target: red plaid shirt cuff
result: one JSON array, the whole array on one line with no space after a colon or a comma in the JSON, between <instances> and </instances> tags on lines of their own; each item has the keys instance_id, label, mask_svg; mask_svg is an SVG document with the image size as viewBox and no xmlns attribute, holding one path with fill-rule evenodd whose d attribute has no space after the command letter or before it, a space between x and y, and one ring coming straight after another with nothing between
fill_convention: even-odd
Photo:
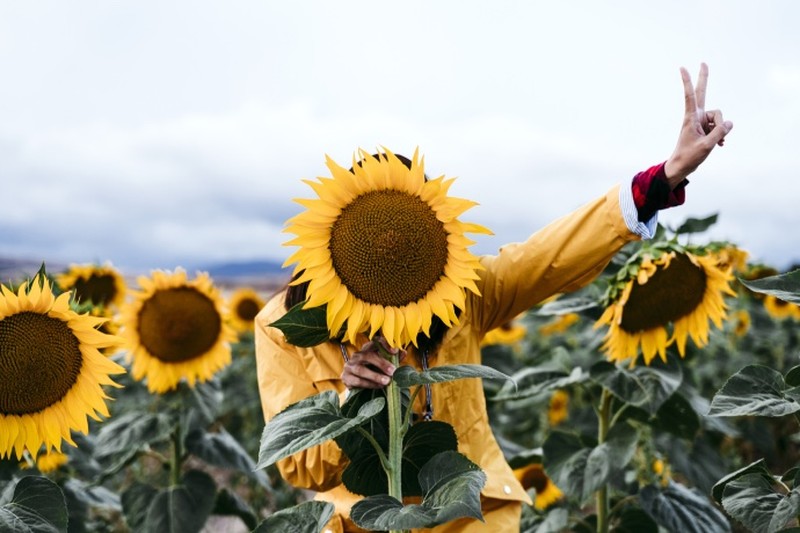
<instances>
[{"instance_id":1,"label":"red plaid shirt cuff","mask_svg":"<svg viewBox=\"0 0 800 533\"><path fill-rule=\"evenodd\" d=\"M634 177L632 183L633 198L638 212L638 220L644 222L650 220L655 214L659 210L682 205L685 201L685 188L689 181L685 179L674 189L670 190L664 170L665 162L638 173Z\"/></svg>"}]
</instances>

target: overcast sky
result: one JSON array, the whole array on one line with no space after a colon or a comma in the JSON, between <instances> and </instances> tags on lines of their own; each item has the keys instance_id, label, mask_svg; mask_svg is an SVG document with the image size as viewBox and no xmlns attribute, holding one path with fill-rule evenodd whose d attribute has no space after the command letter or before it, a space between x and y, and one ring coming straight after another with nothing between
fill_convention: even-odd
<instances>
[{"instance_id":1,"label":"overcast sky","mask_svg":"<svg viewBox=\"0 0 800 533\"><path fill-rule=\"evenodd\" d=\"M496 236L481 238L473 251L492 254L504 242L516 241L671 154L684 108L679 66L686 66L695 78L701 60L710 64L707 108L720 108L735 126L727 140L691 178L686 205L663 213L662 221L675 226L686 218L719 214L719 224L701 239L728 239L749 251L752 259L783 268L800 259L800 160L797 149L800 120L800 3L794 1L554 2L421 1L387 2L363 1L64 1L0 2L0 256L61 263L109 262L128 272L182 266L191 269L227 262L285 258L293 250L280 245L291 236L281 233L284 221L301 209L291 198L313 196L302 180L326 174L325 153L345 165L360 146L370 151L380 146L409 155L419 146L429 175L458 177L450 193L480 202L461 218L490 227Z\"/></svg>"}]
</instances>

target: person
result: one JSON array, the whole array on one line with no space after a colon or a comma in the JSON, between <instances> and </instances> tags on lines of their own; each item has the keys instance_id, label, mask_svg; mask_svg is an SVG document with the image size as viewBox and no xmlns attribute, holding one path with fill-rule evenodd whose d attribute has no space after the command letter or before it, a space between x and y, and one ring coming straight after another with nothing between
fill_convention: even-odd
<instances>
[{"instance_id":1,"label":"person","mask_svg":"<svg viewBox=\"0 0 800 533\"><path fill-rule=\"evenodd\" d=\"M480 279L476 280L481 296L469 293L456 325L448 327L435 319L428 335L421 335L417 346L408 345L403 362L416 367L480 363L480 342L483 335L552 295L571 291L587 284L599 275L621 247L631 241L654 236L658 210L683 204L688 176L698 168L717 145L721 146L733 126L719 110L707 111L705 107L708 67L702 63L695 89L687 69L680 68L685 98L685 113L676 145L668 160L637 174L629 185L613 187L608 193L544 227L523 242L504 245L496 255L481 257ZM274 295L255 318L255 334L258 380L265 421L270 419L286 407L306 397L331 389L338 392L343 402L347 389L385 387L396 368L378 352L376 341L360 334L358 343L328 341L313 348L299 348L286 342L281 331L269 325L283 315L293 304L304 301L306 284L290 286ZM482 385L478 379L464 379L435 385L429 394L420 394L414 408L419 418L432 418L452 424L457 434L459 451L481 467L488 477L480 496L484 521L464 518L433 528L437 532L518 532L522 505L532 502L506 462L490 428ZM316 499L335 503L336 513L324 531L337 532L361 531L349 519L349 509L360 498L341 485L341 474L348 460L334 441L330 441L277 462L281 475L292 485L316 491Z\"/></svg>"}]
</instances>

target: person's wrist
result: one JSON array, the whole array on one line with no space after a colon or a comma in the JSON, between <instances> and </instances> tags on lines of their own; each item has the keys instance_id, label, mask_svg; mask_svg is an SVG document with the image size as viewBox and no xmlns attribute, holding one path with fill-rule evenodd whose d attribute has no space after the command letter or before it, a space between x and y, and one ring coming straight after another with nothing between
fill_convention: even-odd
<instances>
[{"instance_id":1,"label":"person's wrist","mask_svg":"<svg viewBox=\"0 0 800 533\"><path fill-rule=\"evenodd\" d=\"M686 170L684 166L680 164L679 159L673 155L666 162L664 166L664 173L668 184L671 190L673 190L689 176L690 172Z\"/></svg>"}]
</instances>

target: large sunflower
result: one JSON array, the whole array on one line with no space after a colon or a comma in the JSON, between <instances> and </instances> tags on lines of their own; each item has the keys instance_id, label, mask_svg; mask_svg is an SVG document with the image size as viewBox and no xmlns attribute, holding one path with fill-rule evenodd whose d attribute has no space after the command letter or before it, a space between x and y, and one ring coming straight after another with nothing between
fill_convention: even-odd
<instances>
[{"instance_id":1,"label":"large sunflower","mask_svg":"<svg viewBox=\"0 0 800 533\"><path fill-rule=\"evenodd\" d=\"M476 271L482 268L478 259L467 248L474 243L464 233L490 233L485 227L460 221L457 217L476 203L446 195L453 181L442 176L431 180L425 179L424 164L416 151L408 167L388 149L374 157L359 149L360 160L353 159L352 170L344 169L328 157L326 163L333 177L320 177L318 182L306 180L319 198L295 200L307 209L288 221L286 231L297 236L285 244L299 247L283 265L296 264L294 285L308 282L306 309L326 305L327 324L332 337L343 332L346 339L354 343L358 333L369 331L370 338L379 330L392 346L402 346L414 342L420 332L428 336L433 317L438 317L448 326L458 322L457 311L465 306L466 289L478 294Z\"/></svg>"},{"instance_id":2,"label":"large sunflower","mask_svg":"<svg viewBox=\"0 0 800 533\"><path fill-rule=\"evenodd\" d=\"M206 381L231 362L231 348L229 343L236 340L236 332L226 323L223 300L208 275L200 272L194 280L188 280L185 271L178 269L174 272L154 271L150 278L141 275L137 281L142 290L133 292L133 301L123 306L121 336L126 340L127 360L132 363L131 374L135 380L147 380L148 391L155 393L163 393L175 388L185 378L191 387L198 381Z\"/></svg>"},{"instance_id":3,"label":"large sunflower","mask_svg":"<svg viewBox=\"0 0 800 533\"><path fill-rule=\"evenodd\" d=\"M56 281L61 289L67 291L72 290L75 294L75 300L82 304L88 304L105 308L117 307L124 302L126 294L126 283L120 272L108 264L104 265L89 264L83 265L72 264L66 271L56 275Z\"/></svg>"},{"instance_id":4,"label":"large sunflower","mask_svg":"<svg viewBox=\"0 0 800 533\"><path fill-rule=\"evenodd\" d=\"M534 507L538 510L543 511L557 502L563 497L563 493L552 481L547 475L544 470L542 464L533 462L522 467L514 469L514 474L522 486L527 490L531 488L535 489Z\"/></svg>"},{"instance_id":5,"label":"large sunflower","mask_svg":"<svg viewBox=\"0 0 800 533\"><path fill-rule=\"evenodd\" d=\"M264 301L254 289L246 287L242 287L235 290L231 295L229 299L230 321L232 325L237 331L242 332L252 331L254 327L254 319L265 303Z\"/></svg>"},{"instance_id":6,"label":"large sunflower","mask_svg":"<svg viewBox=\"0 0 800 533\"><path fill-rule=\"evenodd\" d=\"M594 326L609 325L603 348L611 361L631 360L634 365L640 345L645 364L649 364L657 353L666 362L666 347L676 342L681 358L685 355L686 338L690 336L699 348L708 344L709 326L711 320L719 329L726 315L723 294L736 295L728 283L733 279L729 269L723 270L719 268L715 257L671 250L663 253L657 258L644 254L637 268L630 269L630 277ZM672 336L667 330L672 323Z\"/></svg>"},{"instance_id":7,"label":"large sunflower","mask_svg":"<svg viewBox=\"0 0 800 533\"><path fill-rule=\"evenodd\" d=\"M64 293L56 297L48 280L37 275L30 283L23 283L15 293L4 285L0 285L0 440L0 459L13 453L20 460L26 450L35 458L41 447L60 451L62 440L75 445L71 438L71 430L88 433L87 415L100 422L100 416L110 416L104 400L109 399L101 385L119 386L109 376L124 373L125 369L101 354L98 350L117 344L120 339L97 330L105 319L77 313L70 308L71 293Z\"/></svg>"}]
</instances>

